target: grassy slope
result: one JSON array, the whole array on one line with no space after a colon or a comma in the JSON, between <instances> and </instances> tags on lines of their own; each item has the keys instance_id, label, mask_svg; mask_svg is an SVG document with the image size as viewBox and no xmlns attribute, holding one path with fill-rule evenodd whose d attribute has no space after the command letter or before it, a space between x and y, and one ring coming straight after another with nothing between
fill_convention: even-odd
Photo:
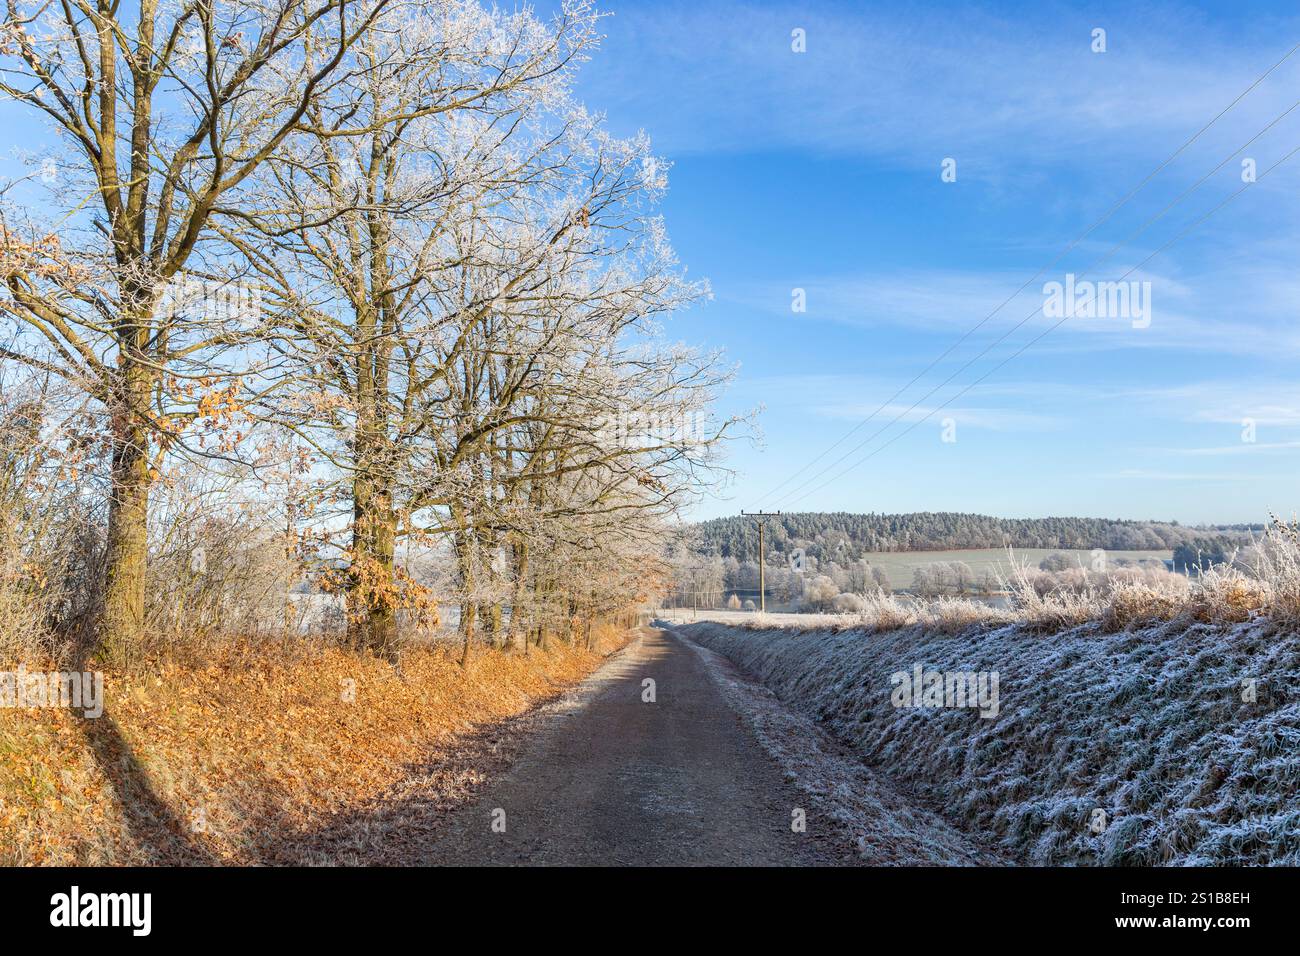
<instances>
[{"instance_id":1,"label":"grassy slope","mask_svg":"<svg viewBox=\"0 0 1300 956\"><path fill-rule=\"evenodd\" d=\"M196 666L164 661L142 676L105 675L106 714L89 722L57 710L0 710L0 864L246 863L263 861L286 862L281 849L372 803L440 746L451 746L476 728L504 720L557 693L589 673L603 656L555 641L550 651L521 655L485 650L463 671L453 650L417 650L405 655L401 675L382 661L334 649L305 646L289 661L282 653L244 648L228 652L223 661ZM611 632L602 641L605 651L621 644L625 637ZM355 700L345 701L346 681L355 681ZM474 781L452 781L458 789Z\"/></svg>"},{"instance_id":2,"label":"grassy slope","mask_svg":"<svg viewBox=\"0 0 1300 956\"><path fill-rule=\"evenodd\" d=\"M1018 860L1042 864L1300 864L1300 636L1261 625L1174 624L1109 634L1090 624L1045 637L1016 626L968 629L954 636L913 627L889 632L738 628L711 622L681 627L692 638L722 653L860 752L867 762L931 801L954 823L997 842ZM986 721L970 710L903 710L890 705L890 674L918 663L941 670L999 671L1001 715ZM1106 811L1108 826L1100 835L1089 831L1095 808ZM1257 701L1243 702L1241 681L1256 678Z\"/></svg>"}]
</instances>

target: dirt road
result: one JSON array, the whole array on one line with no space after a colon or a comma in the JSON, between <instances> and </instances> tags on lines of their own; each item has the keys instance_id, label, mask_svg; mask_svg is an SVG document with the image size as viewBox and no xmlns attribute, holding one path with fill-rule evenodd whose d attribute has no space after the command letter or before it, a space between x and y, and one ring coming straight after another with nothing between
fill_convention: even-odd
<instances>
[{"instance_id":1,"label":"dirt road","mask_svg":"<svg viewBox=\"0 0 1300 956\"><path fill-rule=\"evenodd\" d=\"M483 792L476 801L453 814L425 862L432 864L800 865L856 862L830 840L831 828L797 794L725 699L698 656L667 632L647 629L634 644L608 663L550 713L513 768ZM792 831L792 813L805 807L807 832ZM653 680L653 702L649 701L647 679Z\"/></svg>"}]
</instances>

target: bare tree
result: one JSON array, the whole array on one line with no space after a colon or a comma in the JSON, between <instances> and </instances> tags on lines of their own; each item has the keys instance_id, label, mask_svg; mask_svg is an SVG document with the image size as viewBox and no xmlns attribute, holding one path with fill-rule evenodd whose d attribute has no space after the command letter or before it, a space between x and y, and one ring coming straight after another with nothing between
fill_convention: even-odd
<instances>
[{"instance_id":1,"label":"bare tree","mask_svg":"<svg viewBox=\"0 0 1300 956\"><path fill-rule=\"evenodd\" d=\"M718 356L669 341L659 323L708 293L683 275L655 212L667 172L643 136L615 139L571 95L571 77L595 42L598 17L586 0L566 0L549 20L453 0L264 0L235 5L203 0L172 7L144 0L138 13L71 1L58 8L10 1L0 44L0 92L51 118L67 149L41 202L32 198L35 180L0 185L0 309L14 326L0 359L63 381L100 417L108 494L101 650L127 658L150 626L173 627L194 607L210 625L234 617L262 627L307 563L343 588L352 642L392 656L402 611L430 611L430 589L398 561L401 547L447 546L466 655L482 626L494 641L590 640L593 620L616 617L668 585L663 549L665 526L718 475L718 449L736 422L709 411L729 375ZM192 580L184 552L214 535L225 575ZM232 574L257 598L236 606L221 591ZM146 607L146 563L158 557L153 590L169 608ZM298 538L309 526L320 539L310 548Z\"/></svg>"},{"instance_id":2,"label":"bare tree","mask_svg":"<svg viewBox=\"0 0 1300 956\"><path fill-rule=\"evenodd\" d=\"M502 15L471 4L448 1L389 11L352 51L360 71L310 104L304 127L288 149L265 166L245 201L225 209L225 237L247 257L282 304L279 341L289 356L288 389L269 406L271 417L306 436L338 470L340 507L346 510L349 622L354 642L391 654L397 613L412 598L413 582L403 579L395 559L398 540L409 532L413 476L420 447L430 439L430 409L446 399L448 367L474 342L474 329L490 315L494 295L510 295L512 261L488 243L466 249L463 236L491 232L510 196L534 188L545 172L535 164L541 144L520 134L526 118L563 92L570 66L592 40L595 18L586 2L567 2L548 25L526 12ZM463 283L472 270L497 282L450 312L429 306L439 287Z\"/></svg>"},{"instance_id":3,"label":"bare tree","mask_svg":"<svg viewBox=\"0 0 1300 956\"><path fill-rule=\"evenodd\" d=\"M715 359L681 347L625 346L625 336L651 337L653 319L698 297L703 289L682 281L657 220L646 211L665 184L645 140L615 141L568 98L569 72L594 38L595 16L586 3L570 3L545 25L528 14L486 14L469 4L439 4L415 19L386 18L355 51L367 67L356 87L340 86L310 109L304 149L268 163L256 187L266 194L245 206L275 212L251 216L234 208L228 235L283 300L282 347L297 360L286 400L273 403L272 417L307 436L338 468L352 632L357 642L391 654L398 613L414 590L395 560L399 541L452 535L466 648L482 615L499 639L511 599L511 628L520 623L531 546L542 541L553 551L577 534L562 522L598 510L672 510L726 426L706 421L705 406L724 377ZM700 424L700 434L615 442L617 428L640 417L642 426ZM365 137L333 135L360 113L371 129ZM251 220L270 247L260 249L237 228Z\"/></svg>"},{"instance_id":4,"label":"bare tree","mask_svg":"<svg viewBox=\"0 0 1300 956\"><path fill-rule=\"evenodd\" d=\"M176 4L145 0L128 12L115 3L70 0L60 5L8 0L0 43L0 92L51 121L61 138L53 206L64 210L52 220L6 212L0 226L5 294L0 306L24 331L22 342L4 356L51 371L84 388L105 410L111 446L106 582L100 637L105 652L128 654L141 638L144 619L149 494L162 454L199 448L188 428L231 398L220 380L246 368L241 320L213 309L210 294L176 307L177 287L195 278L207 289L228 290L238 267L222 249L206 249L214 208L307 122L310 105L336 82L349 51L388 0L193 0Z\"/></svg>"}]
</instances>

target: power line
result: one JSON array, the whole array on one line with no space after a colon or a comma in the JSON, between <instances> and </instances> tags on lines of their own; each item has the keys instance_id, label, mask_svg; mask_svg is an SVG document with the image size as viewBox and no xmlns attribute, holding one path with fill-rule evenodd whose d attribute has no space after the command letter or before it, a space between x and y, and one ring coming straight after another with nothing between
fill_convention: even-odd
<instances>
[{"instance_id":1,"label":"power line","mask_svg":"<svg viewBox=\"0 0 1300 956\"><path fill-rule=\"evenodd\" d=\"M1300 48L1299 42L1154 169L1101 217L1070 243L1050 262L1041 268L992 311L956 340L940 355L865 418L818 455L809 461L782 482L767 492L760 500L768 501L779 491L831 452L872 420L891 403L934 368L1034 282L1055 265L1094 231L1106 222L1148 183L1260 84Z\"/></svg>"},{"instance_id":2,"label":"power line","mask_svg":"<svg viewBox=\"0 0 1300 956\"><path fill-rule=\"evenodd\" d=\"M1072 310L1055 323L940 405L855 463L826 482L814 488L795 500L799 502L861 466L868 460L925 421L964 395L1014 359L1018 357L1073 316ZM1129 270L1116 281L1121 281L1167 249L1271 172L1289 160L1300 151L1300 146L1297 146L1257 176L1254 183L1247 183L1227 197Z\"/></svg>"}]
</instances>

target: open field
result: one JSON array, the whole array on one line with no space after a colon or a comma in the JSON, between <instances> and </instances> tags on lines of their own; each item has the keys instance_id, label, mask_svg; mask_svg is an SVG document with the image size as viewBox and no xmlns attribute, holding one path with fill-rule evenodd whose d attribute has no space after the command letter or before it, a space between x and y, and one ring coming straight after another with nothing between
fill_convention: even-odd
<instances>
[{"instance_id":1,"label":"open field","mask_svg":"<svg viewBox=\"0 0 1300 956\"><path fill-rule=\"evenodd\" d=\"M873 552L863 555L871 564L884 570L895 590L910 587L916 568L941 562L962 562L970 566L978 582L982 580L986 571L1006 573L1010 566L1010 556L1008 550L999 548L932 551L888 552ZM1016 563L1036 568L1046 556L1057 553L1069 555L1072 562L1077 562L1087 569L1093 567L1094 553L1086 550L1026 548L1011 552ZM1108 566L1113 566L1122 561L1136 562L1145 559L1164 561L1171 559L1172 550L1143 550L1123 551L1103 551Z\"/></svg>"}]
</instances>

